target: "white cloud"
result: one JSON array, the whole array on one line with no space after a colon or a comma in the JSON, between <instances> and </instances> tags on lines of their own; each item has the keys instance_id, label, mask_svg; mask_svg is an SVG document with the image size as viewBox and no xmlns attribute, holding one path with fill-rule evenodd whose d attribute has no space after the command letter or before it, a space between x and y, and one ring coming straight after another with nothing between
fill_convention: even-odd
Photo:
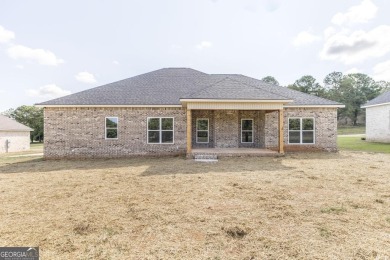
<instances>
[{"instance_id":1,"label":"white cloud","mask_svg":"<svg viewBox=\"0 0 390 260\"><path fill-rule=\"evenodd\" d=\"M365 23L375 17L378 9L376 5L369 0L363 0L359 5L353 6L349 8L347 12L343 13L340 12L333 16L332 20L331 20L333 24L339 25L352 24L361 23Z\"/></svg>"},{"instance_id":2,"label":"white cloud","mask_svg":"<svg viewBox=\"0 0 390 260\"><path fill-rule=\"evenodd\" d=\"M80 72L76 75L75 76L76 80L77 80L84 83L92 84L97 82L97 80L96 80L94 75L91 73L84 71L86 72Z\"/></svg>"},{"instance_id":3,"label":"white cloud","mask_svg":"<svg viewBox=\"0 0 390 260\"><path fill-rule=\"evenodd\" d=\"M361 70L357 69L359 68L354 67L350 69L345 71L343 74L347 75L350 74L361 73Z\"/></svg>"},{"instance_id":4,"label":"white cloud","mask_svg":"<svg viewBox=\"0 0 390 260\"><path fill-rule=\"evenodd\" d=\"M24 68L24 66L22 65L16 65L15 67L21 70L25 69Z\"/></svg>"},{"instance_id":5,"label":"white cloud","mask_svg":"<svg viewBox=\"0 0 390 260\"><path fill-rule=\"evenodd\" d=\"M337 33L337 31L334 27L330 26L325 29L323 35L324 33L324 38L326 39Z\"/></svg>"},{"instance_id":6,"label":"white cloud","mask_svg":"<svg viewBox=\"0 0 390 260\"><path fill-rule=\"evenodd\" d=\"M373 78L378 81L381 80L390 81L390 60L383 62L381 62L374 66L373 71L374 73Z\"/></svg>"},{"instance_id":7,"label":"white cloud","mask_svg":"<svg viewBox=\"0 0 390 260\"><path fill-rule=\"evenodd\" d=\"M15 33L11 31L5 29L4 27L0 26L0 43L4 43L8 42L13 39L15 38Z\"/></svg>"},{"instance_id":8,"label":"white cloud","mask_svg":"<svg viewBox=\"0 0 390 260\"><path fill-rule=\"evenodd\" d=\"M208 41L203 41L197 45L196 44L196 48L202 50L208 48L210 48L212 45L212 43Z\"/></svg>"},{"instance_id":9,"label":"white cloud","mask_svg":"<svg viewBox=\"0 0 390 260\"><path fill-rule=\"evenodd\" d=\"M32 97L47 98L55 98L71 94L71 92L66 90L64 90L60 87L54 84L47 84L49 85L42 86L37 89L29 89L25 92L30 96Z\"/></svg>"},{"instance_id":10,"label":"white cloud","mask_svg":"<svg viewBox=\"0 0 390 260\"><path fill-rule=\"evenodd\" d=\"M0 89L0 94L2 94L6 93L6 91L2 89Z\"/></svg>"},{"instance_id":11,"label":"white cloud","mask_svg":"<svg viewBox=\"0 0 390 260\"><path fill-rule=\"evenodd\" d=\"M381 25L369 31L357 30L358 31L343 30L329 34L320 53L320 57L323 59L340 61L346 64L349 64L361 62L369 58L380 57L390 52L390 26L386 25Z\"/></svg>"},{"instance_id":12,"label":"white cloud","mask_svg":"<svg viewBox=\"0 0 390 260\"><path fill-rule=\"evenodd\" d=\"M171 47L171 49L180 49L183 47L181 45L177 44L172 44Z\"/></svg>"},{"instance_id":13,"label":"white cloud","mask_svg":"<svg viewBox=\"0 0 390 260\"><path fill-rule=\"evenodd\" d=\"M120 65L119 61L115 60L112 62L114 65Z\"/></svg>"},{"instance_id":14,"label":"white cloud","mask_svg":"<svg viewBox=\"0 0 390 260\"><path fill-rule=\"evenodd\" d=\"M308 45L321 39L322 38L318 36L311 33L307 31L301 31L293 40L293 45L298 46L296 47L301 46Z\"/></svg>"},{"instance_id":15,"label":"white cloud","mask_svg":"<svg viewBox=\"0 0 390 260\"><path fill-rule=\"evenodd\" d=\"M21 45L15 45L8 48L7 52L9 56L10 57L14 59L24 59L33 61L37 62L42 65L55 66L56 66L64 62L62 59L57 58L55 54L50 51L42 49L34 49Z\"/></svg>"}]
</instances>

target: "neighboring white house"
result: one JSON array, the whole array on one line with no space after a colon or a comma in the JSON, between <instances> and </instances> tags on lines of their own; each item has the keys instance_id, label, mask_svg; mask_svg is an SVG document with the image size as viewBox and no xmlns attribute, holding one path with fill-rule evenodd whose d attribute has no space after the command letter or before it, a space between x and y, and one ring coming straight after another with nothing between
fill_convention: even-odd
<instances>
[{"instance_id":1,"label":"neighboring white house","mask_svg":"<svg viewBox=\"0 0 390 260\"><path fill-rule=\"evenodd\" d=\"M372 100L363 105L362 108L366 108L366 140L374 142L381 142L390 143L390 91L384 93Z\"/></svg>"},{"instance_id":2,"label":"neighboring white house","mask_svg":"<svg viewBox=\"0 0 390 260\"><path fill-rule=\"evenodd\" d=\"M34 130L9 118L2 115L0 115L0 153L15 152L29 150L30 148L30 131Z\"/></svg>"}]
</instances>

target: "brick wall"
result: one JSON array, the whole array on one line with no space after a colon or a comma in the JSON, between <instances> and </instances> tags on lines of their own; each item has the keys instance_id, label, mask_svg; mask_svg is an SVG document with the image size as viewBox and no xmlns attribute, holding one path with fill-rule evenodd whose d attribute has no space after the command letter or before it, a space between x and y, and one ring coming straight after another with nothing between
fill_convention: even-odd
<instances>
[{"instance_id":1,"label":"brick wall","mask_svg":"<svg viewBox=\"0 0 390 260\"><path fill-rule=\"evenodd\" d=\"M303 151L314 150L337 151L337 108L286 108L284 111L284 135L285 151ZM288 144L288 117L311 117L315 119L315 144L302 144L296 145ZM274 130L278 128L278 112L272 112L266 114L265 138L266 148L277 149L278 145L278 131Z\"/></svg>"},{"instance_id":2,"label":"brick wall","mask_svg":"<svg viewBox=\"0 0 390 260\"><path fill-rule=\"evenodd\" d=\"M238 126L239 128L238 121L238 111L234 110L217 110L214 112L215 118L214 117L215 124L215 128L214 130L216 134L215 141L215 148L238 148L239 137Z\"/></svg>"},{"instance_id":3,"label":"brick wall","mask_svg":"<svg viewBox=\"0 0 390 260\"><path fill-rule=\"evenodd\" d=\"M235 148L239 147L256 148L264 147L265 143L264 133L265 117L265 111L249 111L243 110L239 111L229 110L230 111L222 110L192 110L192 148ZM200 118L209 118L209 144L196 143L196 120ZM241 143L241 119L253 119L253 133L254 143Z\"/></svg>"},{"instance_id":4,"label":"brick wall","mask_svg":"<svg viewBox=\"0 0 390 260\"><path fill-rule=\"evenodd\" d=\"M184 109L174 108L45 108L44 112L45 120L45 144L44 148L45 158L65 158L122 157L134 155L161 155L186 154L186 113ZM221 110L209 111L193 110L192 115L192 143L194 148L201 147L231 148L244 147L269 148L278 149L278 112ZM307 150L318 150L337 151L337 146L336 140L337 136L337 110L333 108L286 108L284 114L284 138L286 151ZM315 144L288 145L288 117L315 117ZM174 144L147 144L147 117L174 117ZM210 144L196 144L196 118L209 118L210 129L209 134ZM254 119L254 144L241 144L241 122L243 118ZM118 140L105 140L105 117L112 117L119 118Z\"/></svg>"},{"instance_id":5,"label":"brick wall","mask_svg":"<svg viewBox=\"0 0 390 260\"><path fill-rule=\"evenodd\" d=\"M173 108L67 108L44 108L45 125L44 128L45 133L44 146L45 158L49 159L54 158L93 158L102 157L106 158L117 157L123 157L131 155L141 155L184 154L186 151L186 117L185 110ZM174 144L147 144L147 117L174 117ZM105 139L105 117L112 117L118 117L118 139Z\"/></svg>"},{"instance_id":6,"label":"brick wall","mask_svg":"<svg viewBox=\"0 0 390 260\"><path fill-rule=\"evenodd\" d=\"M26 131L20 132L16 132L0 131L0 153L3 153L7 152L6 149L6 140L10 141L8 149L8 152L14 152L25 151L30 149L30 132L24 132Z\"/></svg>"}]
</instances>

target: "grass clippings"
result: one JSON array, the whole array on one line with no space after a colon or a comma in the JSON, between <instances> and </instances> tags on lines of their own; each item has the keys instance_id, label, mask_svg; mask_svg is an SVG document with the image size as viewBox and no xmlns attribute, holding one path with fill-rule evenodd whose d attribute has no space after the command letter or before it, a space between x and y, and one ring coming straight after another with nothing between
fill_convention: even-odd
<instances>
[{"instance_id":1,"label":"grass clippings","mask_svg":"<svg viewBox=\"0 0 390 260\"><path fill-rule=\"evenodd\" d=\"M222 228L226 233L227 235L233 238L242 238L248 234L248 232L244 230L244 229L240 227L235 226L233 227L226 228Z\"/></svg>"},{"instance_id":2,"label":"grass clippings","mask_svg":"<svg viewBox=\"0 0 390 260\"><path fill-rule=\"evenodd\" d=\"M336 153L291 154L281 158L237 158L221 159L215 164L198 163L181 157L169 158L132 158L128 159L47 161L34 157L12 157L0 156L0 246L39 246L42 259L381 259L390 258L390 207L385 206L390 204L390 154L342 152Z\"/></svg>"},{"instance_id":3,"label":"grass clippings","mask_svg":"<svg viewBox=\"0 0 390 260\"><path fill-rule=\"evenodd\" d=\"M79 223L74 226L73 230L76 235L86 235L91 234L94 230L90 223Z\"/></svg>"},{"instance_id":4,"label":"grass clippings","mask_svg":"<svg viewBox=\"0 0 390 260\"><path fill-rule=\"evenodd\" d=\"M341 206L339 207L328 207L321 209L321 212L324 213L332 213L339 214L343 212L347 211L345 207Z\"/></svg>"},{"instance_id":5,"label":"grass clippings","mask_svg":"<svg viewBox=\"0 0 390 260\"><path fill-rule=\"evenodd\" d=\"M320 233L320 236L325 238L329 238L330 237L332 233L331 232L328 228L324 227L319 227L318 229Z\"/></svg>"}]
</instances>

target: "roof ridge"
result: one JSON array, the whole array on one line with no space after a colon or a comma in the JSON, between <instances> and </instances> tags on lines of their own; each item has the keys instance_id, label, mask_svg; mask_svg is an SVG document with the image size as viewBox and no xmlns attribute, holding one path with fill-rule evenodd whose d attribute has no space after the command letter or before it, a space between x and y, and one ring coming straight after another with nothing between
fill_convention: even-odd
<instances>
[{"instance_id":1,"label":"roof ridge","mask_svg":"<svg viewBox=\"0 0 390 260\"><path fill-rule=\"evenodd\" d=\"M265 89L259 88L250 84L239 79L234 78L231 76L226 76L221 79L197 91L191 93L188 97L193 98L195 97L193 96L199 95L203 92L208 90L210 91L211 90L219 84L223 82L229 81L234 83L236 85L241 86L241 90L246 90L259 91L269 96L270 95L274 97L274 99L284 100L288 100L289 98L279 94L271 92ZM235 87L235 89L239 91L240 89L239 87ZM221 85L222 88L225 85Z\"/></svg>"},{"instance_id":2,"label":"roof ridge","mask_svg":"<svg viewBox=\"0 0 390 260\"><path fill-rule=\"evenodd\" d=\"M267 85L273 86L277 86L283 88L285 87L282 86L274 85L258 79L248 76L241 74L237 74L254 80L260 81ZM288 98L288 97L279 94L274 92L267 89L266 91L267 91L273 94L279 95L283 97ZM255 88L264 90L265 89L257 86L254 86Z\"/></svg>"},{"instance_id":3,"label":"roof ridge","mask_svg":"<svg viewBox=\"0 0 390 260\"><path fill-rule=\"evenodd\" d=\"M173 69L187 70L192 71L206 75L211 75L202 71L198 70L188 67L164 67L166 68L162 68L151 72L155 72L161 70L175 70ZM146 74L145 72L144 74Z\"/></svg>"},{"instance_id":4,"label":"roof ridge","mask_svg":"<svg viewBox=\"0 0 390 260\"><path fill-rule=\"evenodd\" d=\"M228 77L226 77L213 83L209 85L208 85L205 87L195 91L188 94L188 97L190 97L196 93L200 92L213 86L214 85L215 85L225 80Z\"/></svg>"},{"instance_id":5,"label":"roof ridge","mask_svg":"<svg viewBox=\"0 0 390 260\"><path fill-rule=\"evenodd\" d=\"M250 84L245 82L235 80L238 82L245 84L254 88L269 92L270 93L283 97L287 99L292 99L290 98L285 96L278 93L276 93L267 89L262 88L257 86L254 86ZM262 80L260 80L250 77L240 74L236 74L236 75L240 75L246 77L256 80L260 81ZM263 81L261 82L263 82L267 84L268 85L273 85L268 83L267 83ZM281 87L283 86L279 86L277 87Z\"/></svg>"},{"instance_id":6,"label":"roof ridge","mask_svg":"<svg viewBox=\"0 0 390 260\"><path fill-rule=\"evenodd\" d=\"M109 85L117 83L131 79L146 75L146 74L153 73L158 71L163 70L163 68L152 71L144 73L126 78L121 80L119 80L109 83L98 86L91 88L83 90L67 95L52 99L51 100L38 103L33 104L35 105L39 105L42 103L44 103L58 100L69 96L78 94L93 90L99 89L103 87L107 87Z\"/></svg>"},{"instance_id":7,"label":"roof ridge","mask_svg":"<svg viewBox=\"0 0 390 260\"><path fill-rule=\"evenodd\" d=\"M278 85L274 85L270 83L248 76L240 74L243 75L241 76L247 77L251 79L257 80L262 82L266 85L280 87L292 92L294 92L316 98L321 99L325 101L330 101L335 102L339 104L342 104L336 101L332 100L317 96L311 94L296 90L286 87ZM276 93L272 91L266 90L269 91L271 93L276 94L281 96L286 97L286 96L279 94ZM265 89L260 87L254 86L259 89Z\"/></svg>"},{"instance_id":8,"label":"roof ridge","mask_svg":"<svg viewBox=\"0 0 390 260\"><path fill-rule=\"evenodd\" d=\"M204 72L190 68L182 67L170 67L172 68L166 67L168 68L162 68L147 72L129 77L125 78L126 79L119 80L101 85L91 88L83 90L60 97L52 99L48 101L40 102L33 105L39 105L43 103L54 101L61 99L65 97L82 93L93 90L99 89L103 87L107 87L107 86L126 81L131 79L135 79L140 78L148 74L156 73L156 72L169 69L184 69L194 71L204 75L204 76L208 76L211 75Z\"/></svg>"}]
</instances>

